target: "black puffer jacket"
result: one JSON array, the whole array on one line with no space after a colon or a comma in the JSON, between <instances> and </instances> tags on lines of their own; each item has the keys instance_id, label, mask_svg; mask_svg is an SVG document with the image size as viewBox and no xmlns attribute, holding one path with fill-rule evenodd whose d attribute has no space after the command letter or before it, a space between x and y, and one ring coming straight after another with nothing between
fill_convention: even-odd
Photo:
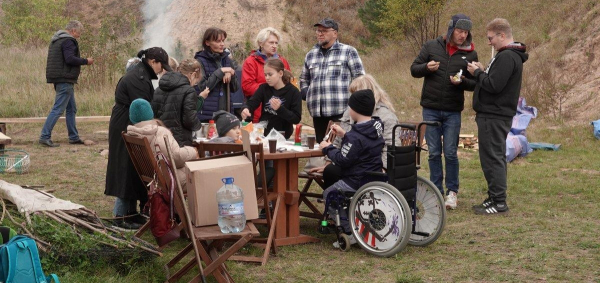
<instances>
[{"instance_id":1,"label":"black puffer jacket","mask_svg":"<svg viewBox=\"0 0 600 283\"><path fill-rule=\"evenodd\" d=\"M427 41L412 64L410 69L413 77L418 78L424 77L421 100L420 104L422 107L444 111L461 112L464 108L464 90L473 91L475 88L475 82L472 76L468 73L466 59L470 62L479 60L472 44L470 50L460 49L450 57L446 49L446 42L442 35L436 39ZM450 77L456 75L462 68L465 78L459 86L451 84ZM440 63L438 70L432 72L427 69L427 63L433 60Z\"/></svg>"},{"instance_id":2,"label":"black puffer jacket","mask_svg":"<svg viewBox=\"0 0 600 283\"><path fill-rule=\"evenodd\" d=\"M197 113L196 108L198 97L194 88L190 85L190 81L183 74L175 72L168 72L162 76L159 82L159 87L155 90L153 99L151 103L155 118L160 119L165 125L170 130L180 146L192 146L192 132L201 129L201 124L197 117Z\"/></svg>"}]
</instances>

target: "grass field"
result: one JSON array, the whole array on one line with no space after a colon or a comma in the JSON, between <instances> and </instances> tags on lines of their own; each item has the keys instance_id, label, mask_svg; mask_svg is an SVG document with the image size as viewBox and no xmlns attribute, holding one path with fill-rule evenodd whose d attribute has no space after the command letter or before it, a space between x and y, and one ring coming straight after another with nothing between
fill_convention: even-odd
<instances>
[{"instance_id":1,"label":"grass field","mask_svg":"<svg viewBox=\"0 0 600 283\"><path fill-rule=\"evenodd\" d=\"M571 128L553 127L542 121L534 121L528 130L529 141L562 143L561 150L554 152L535 152L510 164L508 174L510 215L487 217L474 215L470 207L485 199L485 183L476 151L459 151L461 163L459 209L449 212L446 229L438 241L426 248L410 247L390 258L374 258L356 247L346 254L332 248L333 236L316 234L317 223L313 220L304 219L301 224L301 232L321 238L321 243L279 248L278 256L272 257L265 266L228 262L232 273L238 282L372 282L520 282L545 281L598 282L600 275L597 267L600 263L600 241L598 237L600 212L597 207L600 197L597 192L600 182L600 165L594 157L600 156L599 142L593 138L589 125ZM47 189L55 189L58 197L77 202L97 211L103 216L109 216L114 198L103 196L106 159L98 153L107 147L106 123L79 124L81 136L96 140L98 144L91 146L68 146L65 124L57 124L53 139L62 144L59 148L49 149L36 144L41 125L8 125L8 134L14 138L13 148L23 149L32 154L30 172L24 175L2 174L0 178L12 183L45 185ZM164 257L136 264L119 263L83 268L72 268L58 264L46 268L48 272L56 272L67 282L161 282L165 279L162 266L185 242L180 240L171 248L167 249ZM473 128L471 119L465 116L466 128ZM427 167L419 173L428 176Z\"/></svg>"}]
</instances>

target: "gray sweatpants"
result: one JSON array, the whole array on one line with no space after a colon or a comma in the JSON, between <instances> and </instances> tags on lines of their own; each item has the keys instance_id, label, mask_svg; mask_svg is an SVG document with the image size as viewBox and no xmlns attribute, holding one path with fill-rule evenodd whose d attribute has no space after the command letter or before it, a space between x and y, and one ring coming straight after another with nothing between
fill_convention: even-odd
<instances>
[{"instance_id":1,"label":"gray sweatpants","mask_svg":"<svg viewBox=\"0 0 600 283\"><path fill-rule=\"evenodd\" d=\"M476 115L476 121L478 129L479 147L480 161L482 169L488 185L488 196L495 202L502 203L506 202L507 182L506 142L507 136L512 124L512 119L506 120L480 117Z\"/></svg>"}]
</instances>

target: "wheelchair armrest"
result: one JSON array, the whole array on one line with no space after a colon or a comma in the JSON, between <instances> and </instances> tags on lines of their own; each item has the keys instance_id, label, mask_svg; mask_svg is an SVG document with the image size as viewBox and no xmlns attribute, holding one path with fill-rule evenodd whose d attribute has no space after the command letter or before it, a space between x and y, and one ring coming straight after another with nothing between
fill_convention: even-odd
<instances>
[{"instance_id":1,"label":"wheelchair armrest","mask_svg":"<svg viewBox=\"0 0 600 283\"><path fill-rule=\"evenodd\" d=\"M366 174L372 176L383 177L387 177L387 173L378 171L367 171Z\"/></svg>"}]
</instances>

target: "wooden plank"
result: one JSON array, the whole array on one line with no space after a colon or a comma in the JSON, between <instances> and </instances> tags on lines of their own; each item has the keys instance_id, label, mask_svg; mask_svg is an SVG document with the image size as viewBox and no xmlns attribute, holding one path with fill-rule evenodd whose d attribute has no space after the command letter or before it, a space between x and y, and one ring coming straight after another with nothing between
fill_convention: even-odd
<instances>
[{"instance_id":1,"label":"wooden plank","mask_svg":"<svg viewBox=\"0 0 600 283\"><path fill-rule=\"evenodd\" d=\"M0 122L8 124L9 123L15 124L30 123L43 123L46 121L46 117L32 117L28 118L0 118ZM110 122L110 116L76 116L76 122ZM58 121L65 121L65 117L60 117Z\"/></svg>"}]
</instances>

